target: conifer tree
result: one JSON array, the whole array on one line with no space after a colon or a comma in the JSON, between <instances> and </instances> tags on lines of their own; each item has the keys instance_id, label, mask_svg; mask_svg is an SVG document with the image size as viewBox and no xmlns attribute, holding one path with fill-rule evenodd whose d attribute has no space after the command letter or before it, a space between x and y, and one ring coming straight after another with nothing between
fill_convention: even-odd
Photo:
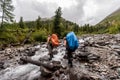
<instances>
[{"instance_id":1,"label":"conifer tree","mask_svg":"<svg viewBox=\"0 0 120 80\"><path fill-rule=\"evenodd\" d=\"M55 14L56 13L54 20L53 27L53 33L55 33L59 35L57 36L61 36L61 26L60 28L61 18L62 12L61 11L61 7L60 7L56 10Z\"/></svg>"},{"instance_id":2,"label":"conifer tree","mask_svg":"<svg viewBox=\"0 0 120 80\"><path fill-rule=\"evenodd\" d=\"M20 17L19 26L20 28L24 28L24 26L23 17Z\"/></svg>"},{"instance_id":3,"label":"conifer tree","mask_svg":"<svg viewBox=\"0 0 120 80\"><path fill-rule=\"evenodd\" d=\"M41 17L39 15L38 18L36 21L36 28L39 29L42 27L41 22Z\"/></svg>"},{"instance_id":4,"label":"conifer tree","mask_svg":"<svg viewBox=\"0 0 120 80\"><path fill-rule=\"evenodd\" d=\"M2 13L1 16L1 27L3 27L4 22L6 21L9 22L7 21L12 22L13 22L14 14L12 13L14 10L14 6L12 4L12 0L0 0L0 4L1 12Z\"/></svg>"}]
</instances>

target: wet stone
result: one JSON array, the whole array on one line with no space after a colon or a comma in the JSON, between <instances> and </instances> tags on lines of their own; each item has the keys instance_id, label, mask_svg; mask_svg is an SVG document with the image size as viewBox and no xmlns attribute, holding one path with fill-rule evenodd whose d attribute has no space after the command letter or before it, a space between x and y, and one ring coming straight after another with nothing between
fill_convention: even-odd
<instances>
[{"instance_id":1,"label":"wet stone","mask_svg":"<svg viewBox=\"0 0 120 80\"><path fill-rule=\"evenodd\" d=\"M65 58L66 57L61 58L64 60L53 61L54 59L50 61L49 61L48 51L46 47L48 45L44 44L40 44L37 48L36 46L38 45L27 46L23 46L18 48L15 47L7 48L4 50L0 51L0 61L1 61L5 62L3 63L0 62L0 68L4 67L5 65L8 66L4 68L9 68L9 70L5 70L5 72L3 68L4 73L0 72L0 79L5 80L5 79L9 80L9 77L14 80L18 79L19 77L19 80L25 80L30 79L32 80L37 79L39 78L34 78L32 77L38 75L42 77L40 80L115 80L120 79L120 68L118 64L120 63L120 55L119 57L120 51L120 43L119 38L120 36L117 36L105 34L99 35L86 35L82 37L84 41L83 43L79 42L80 44L79 48L77 49L73 55L73 68L69 68L67 62L67 57ZM53 50L54 58L62 57L64 54L62 56L57 54L65 53L65 48L62 44L60 47L56 48ZM40 59L37 61L29 61L35 65L30 64L27 62L28 64L19 60L19 58L24 57L26 56L28 56L32 59L38 58L35 60ZM39 54L35 54L36 52L37 50ZM37 72L41 73L41 75L39 74L37 74ZM13 68L11 71L11 67ZM7 75L9 75L8 78L7 77ZM3 61L5 60L6 62ZM36 65L37 63L37 67ZM39 68L40 66L40 70ZM22 74L22 78L21 76Z\"/></svg>"},{"instance_id":2,"label":"wet stone","mask_svg":"<svg viewBox=\"0 0 120 80\"><path fill-rule=\"evenodd\" d=\"M120 68L117 68L117 71L120 77Z\"/></svg>"},{"instance_id":3,"label":"wet stone","mask_svg":"<svg viewBox=\"0 0 120 80\"><path fill-rule=\"evenodd\" d=\"M4 62L0 62L0 69L4 69Z\"/></svg>"},{"instance_id":4,"label":"wet stone","mask_svg":"<svg viewBox=\"0 0 120 80\"><path fill-rule=\"evenodd\" d=\"M40 67L41 75L41 76L49 78L53 76L51 75L53 75L51 71L43 67Z\"/></svg>"}]
</instances>

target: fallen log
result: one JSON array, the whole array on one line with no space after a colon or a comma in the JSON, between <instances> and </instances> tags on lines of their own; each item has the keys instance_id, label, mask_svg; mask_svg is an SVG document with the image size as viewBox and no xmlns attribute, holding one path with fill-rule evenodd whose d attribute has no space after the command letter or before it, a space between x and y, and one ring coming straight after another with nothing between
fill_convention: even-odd
<instances>
[{"instance_id":1,"label":"fallen log","mask_svg":"<svg viewBox=\"0 0 120 80\"><path fill-rule=\"evenodd\" d=\"M114 65L116 66L112 66L111 69L113 69L120 68L120 65Z\"/></svg>"},{"instance_id":2,"label":"fallen log","mask_svg":"<svg viewBox=\"0 0 120 80\"><path fill-rule=\"evenodd\" d=\"M30 63L38 66L42 66L47 69L51 71L55 71L61 68L61 65L59 64L53 64L47 63L43 63L39 61L35 61L29 58L20 58L21 61Z\"/></svg>"},{"instance_id":3,"label":"fallen log","mask_svg":"<svg viewBox=\"0 0 120 80\"><path fill-rule=\"evenodd\" d=\"M80 53L75 55L75 59L76 58L80 61L90 62L93 61L100 60L100 56L98 55L87 52L80 52Z\"/></svg>"}]
</instances>

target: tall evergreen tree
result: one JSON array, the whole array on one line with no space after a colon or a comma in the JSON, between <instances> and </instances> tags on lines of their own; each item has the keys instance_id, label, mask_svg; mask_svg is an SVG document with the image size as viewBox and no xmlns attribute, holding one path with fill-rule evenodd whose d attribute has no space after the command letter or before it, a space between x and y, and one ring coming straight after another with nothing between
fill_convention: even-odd
<instances>
[{"instance_id":1,"label":"tall evergreen tree","mask_svg":"<svg viewBox=\"0 0 120 80\"><path fill-rule=\"evenodd\" d=\"M79 27L76 23L74 26L74 32L78 32Z\"/></svg>"},{"instance_id":2,"label":"tall evergreen tree","mask_svg":"<svg viewBox=\"0 0 120 80\"><path fill-rule=\"evenodd\" d=\"M14 10L14 6L12 4L12 0L0 0L0 6L2 14L1 16L2 20L1 19L2 23L1 21L1 27L3 27L3 23L6 21L12 22L14 17L14 14L12 13Z\"/></svg>"},{"instance_id":3,"label":"tall evergreen tree","mask_svg":"<svg viewBox=\"0 0 120 80\"><path fill-rule=\"evenodd\" d=\"M54 20L53 29L53 33L55 33L59 35L57 36L61 36L61 26L60 28L61 18L62 12L61 11L61 7L60 7L56 10L55 14L56 13Z\"/></svg>"},{"instance_id":4,"label":"tall evergreen tree","mask_svg":"<svg viewBox=\"0 0 120 80\"><path fill-rule=\"evenodd\" d=\"M39 15L38 18L36 21L36 25L37 29L40 29L42 27L41 22L41 17Z\"/></svg>"},{"instance_id":5,"label":"tall evergreen tree","mask_svg":"<svg viewBox=\"0 0 120 80\"><path fill-rule=\"evenodd\" d=\"M24 26L23 17L20 17L20 19L19 24L20 28L24 28Z\"/></svg>"}]
</instances>

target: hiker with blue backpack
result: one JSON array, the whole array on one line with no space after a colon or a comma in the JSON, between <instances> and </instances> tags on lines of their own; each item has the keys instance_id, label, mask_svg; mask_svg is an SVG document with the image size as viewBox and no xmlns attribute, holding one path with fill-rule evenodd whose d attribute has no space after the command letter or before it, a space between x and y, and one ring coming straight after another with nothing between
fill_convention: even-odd
<instances>
[{"instance_id":1,"label":"hiker with blue backpack","mask_svg":"<svg viewBox=\"0 0 120 80\"><path fill-rule=\"evenodd\" d=\"M73 67L72 61L73 55L72 54L78 47L79 46L78 39L75 34L74 32L69 32L66 36L65 38L64 36L64 45L66 48L66 52L68 60L68 65L71 67Z\"/></svg>"}]
</instances>

